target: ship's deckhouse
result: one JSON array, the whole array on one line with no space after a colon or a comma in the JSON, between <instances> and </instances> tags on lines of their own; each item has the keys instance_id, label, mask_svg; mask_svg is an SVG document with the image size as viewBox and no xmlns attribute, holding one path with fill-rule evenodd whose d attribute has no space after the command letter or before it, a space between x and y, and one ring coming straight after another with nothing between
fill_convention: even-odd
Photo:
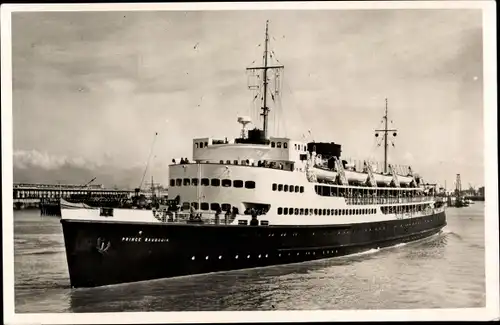
<instances>
[{"instance_id":1,"label":"ship's deckhouse","mask_svg":"<svg viewBox=\"0 0 500 325\"><path fill-rule=\"evenodd\" d=\"M261 162L276 163L278 168L286 169L292 171L303 171L305 166L304 161L306 160L307 146L303 143L286 138L280 137L271 137L266 141L252 141L245 138L238 138L234 140L221 140L210 138L198 138L193 140L193 162L205 163L240 165L256 166Z\"/></svg>"}]
</instances>

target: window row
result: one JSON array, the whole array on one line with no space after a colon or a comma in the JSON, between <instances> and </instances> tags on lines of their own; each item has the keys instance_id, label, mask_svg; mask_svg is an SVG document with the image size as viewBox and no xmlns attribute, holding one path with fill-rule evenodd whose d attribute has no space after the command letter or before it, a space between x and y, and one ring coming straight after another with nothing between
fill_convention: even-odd
<instances>
[{"instance_id":1,"label":"window row","mask_svg":"<svg viewBox=\"0 0 500 325\"><path fill-rule=\"evenodd\" d=\"M211 210L212 211L218 211L219 209L223 211L227 211L231 209L232 208L231 204L223 203L224 204L201 202L199 205L198 202L194 202L188 203L190 202L184 202L182 205L182 209L185 210L189 209L191 205L195 210L201 209L199 210L207 211Z\"/></svg>"},{"instance_id":2,"label":"window row","mask_svg":"<svg viewBox=\"0 0 500 325\"><path fill-rule=\"evenodd\" d=\"M275 148L281 148L282 146L282 142L276 142L272 141L271 143L271 147L273 148L277 147ZM287 142L283 142L283 148L287 149L286 148L288 147L288 143Z\"/></svg>"},{"instance_id":3,"label":"window row","mask_svg":"<svg viewBox=\"0 0 500 325\"><path fill-rule=\"evenodd\" d=\"M304 186L300 186L284 184L279 184L273 183L272 186L272 190L275 191L293 192L298 193L303 193L304 191Z\"/></svg>"},{"instance_id":4,"label":"window row","mask_svg":"<svg viewBox=\"0 0 500 325\"><path fill-rule=\"evenodd\" d=\"M284 148L284 149L288 148L288 143L286 142L276 142L272 141L271 143L271 147L274 148ZM294 149L298 151L307 151L306 149L306 145L298 144L294 144Z\"/></svg>"},{"instance_id":5,"label":"window row","mask_svg":"<svg viewBox=\"0 0 500 325\"><path fill-rule=\"evenodd\" d=\"M278 215L359 215L372 214L376 214L376 208L354 209L325 209L291 208L287 208L279 207L277 210Z\"/></svg>"},{"instance_id":6,"label":"window row","mask_svg":"<svg viewBox=\"0 0 500 325\"><path fill-rule=\"evenodd\" d=\"M170 187L179 186L191 186L189 185L198 186L198 185L205 186L212 186L216 187L220 186L225 187L245 188L250 189L255 189L255 182L253 181L232 180L228 179L222 179L212 178L214 179L202 178L201 180L197 178L185 178L183 179L180 178L176 179L170 179Z\"/></svg>"},{"instance_id":7,"label":"window row","mask_svg":"<svg viewBox=\"0 0 500 325\"><path fill-rule=\"evenodd\" d=\"M381 211L385 214L400 213L419 212L424 211L429 207L428 205L424 205L420 204L422 205L415 205L395 206L385 206L381 207Z\"/></svg>"},{"instance_id":8,"label":"window row","mask_svg":"<svg viewBox=\"0 0 500 325\"><path fill-rule=\"evenodd\" d=\"M199 142L195 143L195 147L198 148L208 147L208 142L200 142L198 143Z\"/></svg>"}]
</instances>

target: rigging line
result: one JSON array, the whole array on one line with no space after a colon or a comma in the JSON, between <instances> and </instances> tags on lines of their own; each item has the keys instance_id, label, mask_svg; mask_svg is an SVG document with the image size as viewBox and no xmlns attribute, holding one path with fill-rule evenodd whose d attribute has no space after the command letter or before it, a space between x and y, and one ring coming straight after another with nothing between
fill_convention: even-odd
<instances>
[{"instance_id":1,"label":"rigging line","mask_svg":"<svg viewBox=\"0 0 500 325\"><path fill-rule=\"evenodd\" d=\"M306 133L310 128L310 124L307 123L307 121L299 108L294 105L291 106L298 112L300 119L301 124L302 123L303 129ZM293 96L295 95L291 89L291 88L289 85L285 76L285 71L283 71L282 76L282 83L281 81L282 86L286 86L286 87L291 95Z\"/></svg>"},{"instance_id":2,"label":"rigging line","mask_svg":"<svg viewBox=\"0 0 500 325\"><path fill-rule=\"evenodd\" d=\"M155 144L158 133L159 132L155 132L155 134L148 159L145 170L144 171L139 188L140 190L142 187L142 185L144 181L145 176L147 172L151 158L153 152L154 144Z\"/></svg>"}]
</instances>

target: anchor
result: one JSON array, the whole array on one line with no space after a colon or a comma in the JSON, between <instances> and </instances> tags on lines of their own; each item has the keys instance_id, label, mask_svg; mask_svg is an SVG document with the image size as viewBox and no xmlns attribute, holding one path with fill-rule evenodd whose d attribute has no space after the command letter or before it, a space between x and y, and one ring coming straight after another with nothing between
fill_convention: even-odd
<instances>
[{"instance_id":1,"label":"anchor","mask_svg":"<svg viewBox=\"0 0 500 325\"><path fill-rule=\"evenodd\" d=\"M97 244L96 249L97 249L99 253L103 254L107 253L108 249L109 249L111 244L109 240L107 241L104 239L100 237L97 240Z\"/></svg>"}]
</instances>

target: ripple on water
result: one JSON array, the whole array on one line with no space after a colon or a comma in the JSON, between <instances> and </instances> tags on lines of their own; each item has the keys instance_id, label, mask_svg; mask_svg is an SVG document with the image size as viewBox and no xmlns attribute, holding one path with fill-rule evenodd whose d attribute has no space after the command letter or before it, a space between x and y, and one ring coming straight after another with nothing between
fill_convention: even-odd
<instances>
[{"instance_id":1,"label":"ripple on water","mask_svg":"<svg viewBox=\"0 0 500 325\"><path fill-rule=\"evenodd\" d=\"M448 225L443 233L417 243L410 243L396 247L366 252L358 255L327 259L291 265L276 266L258 269L226 272L87 289L69 289L69 281L60 224L57 218L41 218L37 215L15 215L14 257L16 312L90 312L145 311L220 310L242 310L343 309L395 309L481 307L485 302L484 261L484 230L482 205L478 203L466 209L448 209ZM472 212L472 219L464 217L468 210Z\"/></svg>"}]
</instances>

